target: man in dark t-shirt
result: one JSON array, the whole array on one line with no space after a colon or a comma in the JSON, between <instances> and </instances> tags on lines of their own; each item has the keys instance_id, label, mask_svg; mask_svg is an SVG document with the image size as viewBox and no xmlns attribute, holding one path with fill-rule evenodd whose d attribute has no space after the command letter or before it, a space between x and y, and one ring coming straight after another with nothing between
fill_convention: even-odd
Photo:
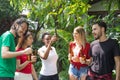
<instances>
[{"instance_id":1,"label":"man in dark t-shirt","mask_svg":"<svg viewBox=\"0 0 120 80\"><path fill-rule=\"evenodd\" d=\"M90 54L90 55L92 58L92 62L90 66L90 68L88 72L88 74L89 78L86 80L112 80L112 71L114 68L116 63L116 80L120 80L120 49L118 44L117 41L110 38L107 38L106 33L106 23L102 22L103 21L99 21L95 23L92 27L92 32L94 36L94 37L96 40L91 43Z\"/></svg>"}]
</instances>

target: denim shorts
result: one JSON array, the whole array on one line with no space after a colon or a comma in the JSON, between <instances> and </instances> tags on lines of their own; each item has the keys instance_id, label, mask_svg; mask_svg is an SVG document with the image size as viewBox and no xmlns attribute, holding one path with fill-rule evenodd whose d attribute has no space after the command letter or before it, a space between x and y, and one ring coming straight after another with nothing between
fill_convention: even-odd
<instances>
[{"instance_id":1,"label":"denim shorts","mask_svg":"<svg viewBox=\"0 0 120 80\"><path fill-rule=\"evenodd\" d=\"M74 77L79 79L81 76L87 75L88 67L80 67L80 69L79 70L71 64L70 64L68 73L73 75Z\"/></svg>"}]
</instances>

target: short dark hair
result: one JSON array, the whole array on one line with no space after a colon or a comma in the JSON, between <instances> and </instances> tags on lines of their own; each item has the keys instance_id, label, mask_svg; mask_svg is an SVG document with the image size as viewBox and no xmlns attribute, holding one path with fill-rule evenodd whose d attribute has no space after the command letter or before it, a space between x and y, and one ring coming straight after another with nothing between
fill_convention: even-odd
<instances>
[{"instance_id":1,"label":"short dark hair","mask_svg":"<svg viewBox=\"0 0 120 80\"><path fill-rule=\"evenodd\" d=\"M50 33L46 32L44 33L43 33L41 38L44 39L45 35L50 35Z\"/></svg>"},{"instance_id":2,"label":"short dark hair","mask_svg":"<svg viewBox=\"0 0 120 80\"><path fill-rule=\"evenodd\" d=\"M27 18L22 18L24 17L16 19L11 27L13 29L15 29L15 26L16 24L21 25L22 23L26 23L27 25L27 31L26 30L25 35L26 33L28 30L29 24L27 20L25 19Z\"/></svg>"},{"instance_id":3,"label":"short dark hair","mask_svg":"<svg viewBox=\"0 0 120 80\"><path fill-rule=\"evenodd\" d=\"M92 25L97 24L101 27L104 27L106 33L107 25L104 21L98 21L96 22Z\"/></svg>"}]
</instances>

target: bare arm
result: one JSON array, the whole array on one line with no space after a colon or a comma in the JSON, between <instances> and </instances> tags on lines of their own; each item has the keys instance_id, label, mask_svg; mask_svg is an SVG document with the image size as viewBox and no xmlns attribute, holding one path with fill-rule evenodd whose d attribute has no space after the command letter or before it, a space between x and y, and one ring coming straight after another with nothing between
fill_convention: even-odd
<instances>
[{"instance_id":1,"label":"bare arm","mask_svg":"<svg viewBox=\"0 0 120 80\"><path fill-rule=\"evenodd\" d=\"M116 80L120 80L120 56L116 56L114 57L116 68Z\"/></svg>"},{"instance_id":2,"label":"bare arm","mask_svg":"<svg viewBox=\"0 0 120 80\"><path fill-rule=\"evenodd\" d=\"M30 48L28 48L24 50L16 52L11 52L9 51L9 47L2 47L1 52L2 50L1 55L2 53L2 58L11 58L16 57L23 54L31 54L32 53L32 49Z\"/></svg>"},{"instance_id":3,"label":"bare arm","mask_svg":"<svg viewBox=\"0 0 120 80\"><path fill-rule=\"evenodd\" d=\"M45 52L39 51L38 49L38 54L41 58L46 60L48 58L49 52L51 49L51 47L52 43L57 39L55 38L57 37L53 36L50 41Z\"/></svg>"},{"instance_id":4,"label":"bare arm","mask_svg":"<svg viewBox=\"0 0 120 80\"><path fill-rule=\"evenodd\" d=\"M68 60L71 61L72 59L72 54L69 53L68 56Z\"/></svg>"},{"instance_id":5,"label":"bare arm","mask_svg":"<svg viewBox=\"0 0 120 80\"><path fill-rule=\"evenodd\" d=\"M38 78L36 72L34 68L34 65L32 63L31 67L32 65L32 75L34 79L34 80L38 80Z\"/></svg>"},{"instance_id":6,"label":"bare arm","mask_svg":"<svg viewBox=\"0 0 120 80\"><path fill-rule=\"evenodd\" d=\"M44 52L38 50L38 54L41 58L46 60L48 58L49 52L51 48L51 43L52 43L51 41L47 47L46 51Z\"/></svg>"},{"instance_id":7,"label":"bare arm","mask_svg":"<svg viewBox=\"0 0 120 80\"><path fill-rule=\"evenodd\" d=\"M17 66L16 64L17 70L21 70L25 68L30 62L32 63L36 62L37 58L37 57L33 55L32 57L31 55L31 61L26 60L25 62L21 64L20 59L17 59Z\"/></svg>"},{"instance_id":8,"label":"bare arm","mask_svg":"<svg viewBox=\"0 0 120 80\"><path fill-rule=\"evenodd\" d=\"M20 60L18 58L17 60L16 69L19 71L25 68L30 62L31 61L25 61L24 63L20 64Z\"/></svg>"}]
</instances>

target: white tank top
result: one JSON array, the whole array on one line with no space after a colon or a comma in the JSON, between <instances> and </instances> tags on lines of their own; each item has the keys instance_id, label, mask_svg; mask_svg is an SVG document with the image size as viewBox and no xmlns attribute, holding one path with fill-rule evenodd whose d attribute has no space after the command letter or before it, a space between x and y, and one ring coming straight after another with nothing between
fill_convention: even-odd
<instances>
[{"instance_id":1,"label":"white tank top","mask_svg":"<svg viewBox=\"0 0 120 80\"><path fill-rule=\"evenodd\" d=\"M73 47L73 50L74 56L78 56L81 48L77 46L76 45L74 49Z\"/></svg>"}]
</instances>

